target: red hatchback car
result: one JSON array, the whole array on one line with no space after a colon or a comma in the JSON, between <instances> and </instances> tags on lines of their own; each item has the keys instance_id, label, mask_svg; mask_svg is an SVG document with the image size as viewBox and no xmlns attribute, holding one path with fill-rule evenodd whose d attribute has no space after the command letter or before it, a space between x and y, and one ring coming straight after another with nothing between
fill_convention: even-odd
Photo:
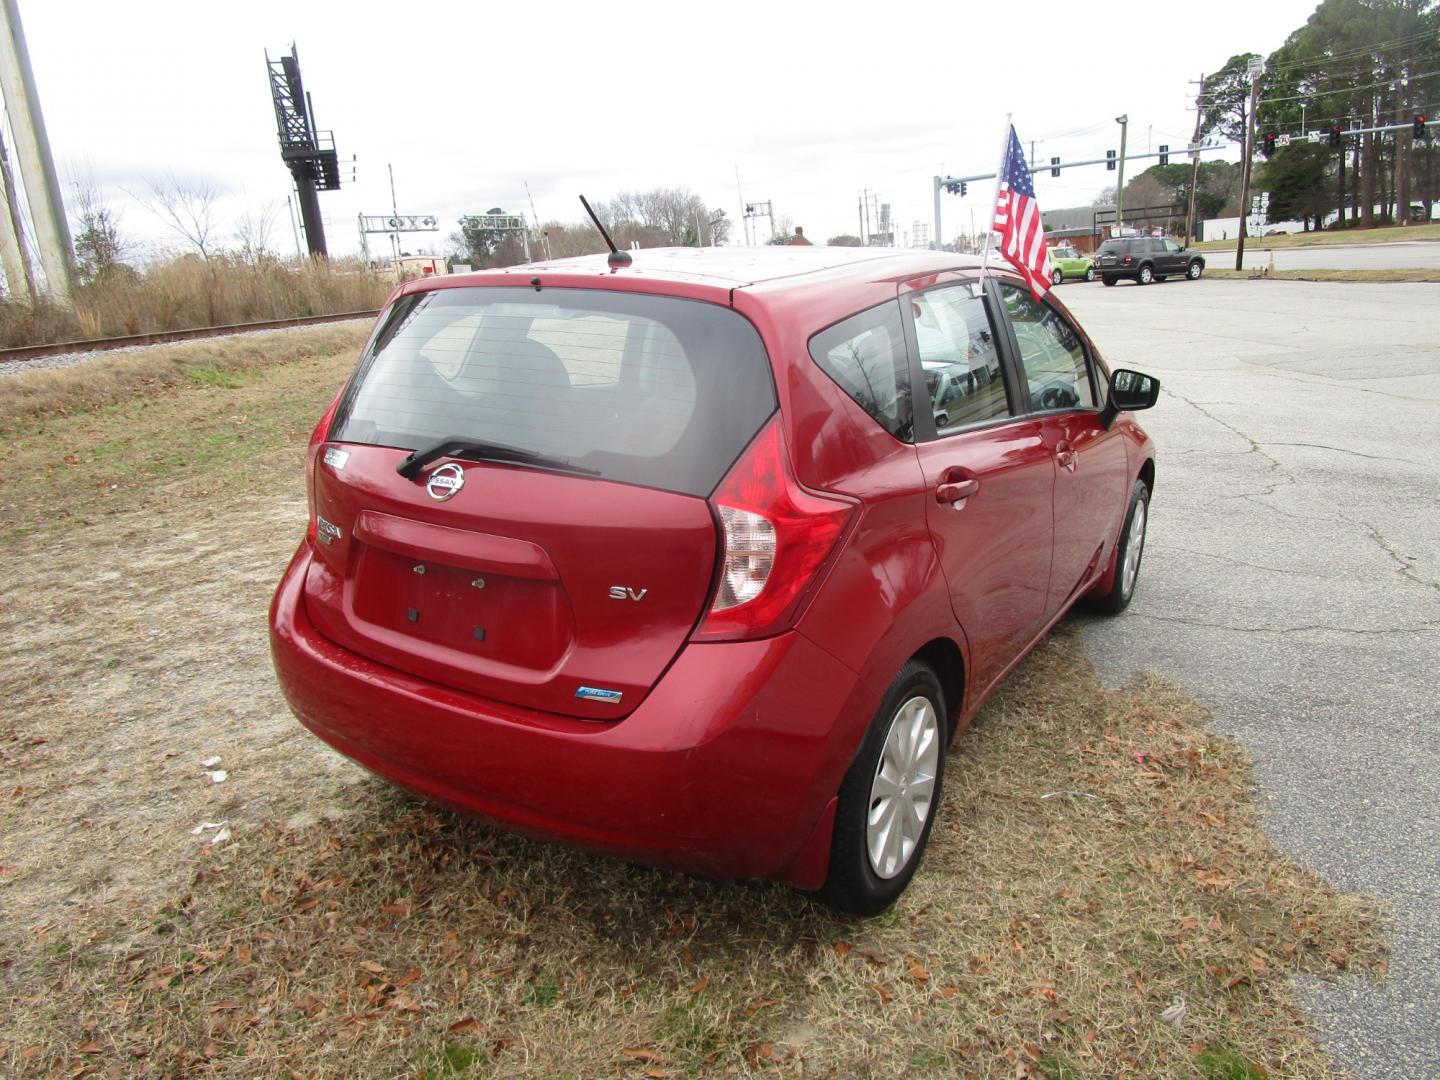
<instances>
[{"instance_id":1,"label":"red hatchback car","mask_svg":"<svg viewBox=\"0 0 1440 1080\"><path fill-rule=\"evenodd\" d=\"M1135 371L1109 372L1092 343L1058 300L1034 301L1018 278L953 254L866 249L645 250L620 269L597 257L409 283L386 306L351 378L314 431L307 460L310 526L272 602L272 648L280 684L299 719L332 746L395 783L521 832L705 875L783 879L855 914L881 911L902 892L920 861L939 804L947 744L1026 651L1081 597L1113 613L1129 603L1140 561L1154 473L1154 445L1128 413L1155 404L1159 383Z\"/></svg>"}]
</instances>

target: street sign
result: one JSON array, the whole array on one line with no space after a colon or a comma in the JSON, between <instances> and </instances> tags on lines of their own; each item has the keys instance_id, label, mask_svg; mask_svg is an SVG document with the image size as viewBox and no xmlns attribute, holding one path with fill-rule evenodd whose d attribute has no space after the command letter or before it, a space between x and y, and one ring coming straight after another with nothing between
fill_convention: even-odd
<instances>
[{"instance_id":1,"label":"street sign","mask_svg":"<svg viewBox=\"0 0 1440 1080\"><path fill-rule=\"evenodd\" d=\"M1277 145L1282 146L1287 146L1291 144L1292 136L1288 134L1279 134L1276 138Z\"/></svg>"},{"instance_id":2,"label":"street sign","mask_svg":"<svg viewBox=\"0 0 1440 1080\"><path fill-rule=\"evenodd\" d=\"M1308 142L1316 144L1320 143L1325 140L1326 134L1317 130L1308 133Z\"/></svg>"}]
</instances>

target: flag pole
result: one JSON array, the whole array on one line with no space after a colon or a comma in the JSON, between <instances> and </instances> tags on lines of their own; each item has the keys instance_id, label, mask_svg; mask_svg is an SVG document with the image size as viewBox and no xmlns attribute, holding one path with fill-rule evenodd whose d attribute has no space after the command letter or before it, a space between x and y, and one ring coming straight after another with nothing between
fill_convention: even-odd
<instances>
[{"instance_id":1,"label":"flag pole","mask_svg":"<svg viewBox=\"0 0 1440 1080\"><path fill-rule=\"evenodd\" d=\"M999 200L1001 177L1004 173L1006 160L1009 150L1009 144L1013 123L1013 113L1007 113L1005 120L1005 131L999 165L996 172L995 194L992 203L991 215L984 247L982 253L981 282L983 283L988 273L989 252L993 242L995 209Z\"/></svg>"}]
</instances>

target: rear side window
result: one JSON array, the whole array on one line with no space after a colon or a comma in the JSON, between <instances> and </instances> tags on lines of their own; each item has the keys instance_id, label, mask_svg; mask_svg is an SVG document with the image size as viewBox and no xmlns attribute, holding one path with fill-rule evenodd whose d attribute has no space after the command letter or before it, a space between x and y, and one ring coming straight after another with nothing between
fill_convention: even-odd
<instances>
[{"instance_id":1,"label":"rear side window","mask_svg":"<svg viewBox=\"0 0 1440 1080\"><path fill-rule=\"evenodd\" d=\"M810 342L810 352L816 364L890 434L906 442L913 440L913 413L910 395L910 375L898 304L890 302L857 314L815 335Z\"/></svg>"},{"instance_id":2,"label":"rear side window","mask_svg":"<svg viewBox=\"0 0 1440 1080\"><path fill-rule=\"evenodd\" d=\"M331 439L415 450L447 436L472 438L569 460L607 479L696 495L708 495L777 405L765 347L752 325L738 314L713 304L652 295L567 289L456 288L423 292L402 298L386 314L349 385L331 430Z\"/></svg>"}]
</instances>

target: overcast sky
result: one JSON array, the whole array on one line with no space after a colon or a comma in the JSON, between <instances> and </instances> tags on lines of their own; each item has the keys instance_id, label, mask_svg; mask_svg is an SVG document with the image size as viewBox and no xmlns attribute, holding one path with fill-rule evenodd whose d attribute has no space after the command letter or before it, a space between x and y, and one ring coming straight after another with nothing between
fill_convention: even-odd
<instances>
[{"instance_id":1,"label":"overcast sky","mask_svg":"<svg viewBox=\"0 0 1440 1080\"><path fill-rule=\"evenodd\" d=\"M393 163L400 212L439 214L443 233L409 238L411 250L442 244L460 215L496 206L528 214L527 179L539 218L580 219L579 192L602 200L622 189L685 185L738 219L737 167L745 201L768 200L816 241L857 229L860 192L877 190L903 232L932 218L931 177L994 171L1006 112L1040 158L1081 159L1119 147L1117 114L1129 113L1129 152L1187 144L1194 125L1191 82L1241 51L1271 52L1315 10L1315 0L1211 0L1203 5L1066 2L844 4L544 3L506 5L438 0L411 4L290 0L18 0L61 182L89 174L138 240L163 241L163 230L136 198L165 175L202 179L223 190L227 236L237 215L290 194L263 62L296 45L320 129L333 129L342 160L357 156L357 181L320 197L332 254L358 251L356 214L390 211L387 165ZM1087 204L1115 175L1100 166L1035 177L1042 209ZM993 188L972 184L967 198L942 195L946 239L988 216ZM272 246L293 252L292 230L281 211Z\"/></svg>"}]
</instances>

